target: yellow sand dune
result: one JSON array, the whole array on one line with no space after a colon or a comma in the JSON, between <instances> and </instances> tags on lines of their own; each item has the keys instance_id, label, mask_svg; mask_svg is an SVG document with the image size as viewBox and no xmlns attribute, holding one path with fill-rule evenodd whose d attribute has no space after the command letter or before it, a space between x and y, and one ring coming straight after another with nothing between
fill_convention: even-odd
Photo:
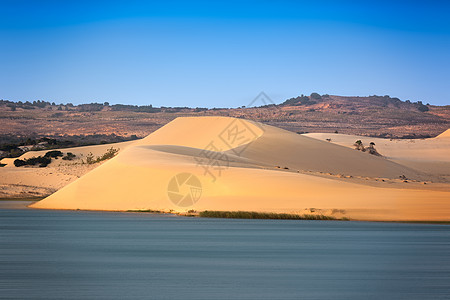
<instances>
[{"instance_id":1,"label":"yellow sand dune","mask_svg":"<svg viewBox=\"0 0 450 300\"><path fill-rule=\"evenodd\" d=\"M79 159L84 159L90 152L95 157L100 156L106 152L109 148L113 147L114 149L123 150L129 146L135 143L137 141L127 141L111 144L106 144L87 146L68 148L58 149L54 149L62 151L65 154L69 152L73 153ZM48 151L52 151L47 149L48 150L29 151L18 157L20 159L28 159L32 157L44 156ZM4 158L0 161L4 164L6 164L5 168L14 168L14 162L17 158ZM60 160L53 160L51 164L53 166L68 163Z\"/></svg>"},{"instance_id":2,"label":"yellow sand dune","mask_svg":"<svg viewBox=\"0 0 450 300\"><path fill-rule=\"evenodd\" d=\"M450 138L450 129L448 129L442 133L435 138Z\"/></svg>"},{"instance_id":3,"label":"yellow sand dune","mask_svg":"<svg viewBox=\"0 0 450 300\"><path fill-rule=\"evenodd\" d=\"M374 142L377 150L384 156L390 159L425 161L437 161L450 162L450 140L446 136L450 137L450 130L448 130L435 138L421 139L390 139L376 138L363 136L329 133L313 133L303 134L305 136L325 141L330 138L332 144L333 143L354 149L354 144L357 140L361 140L365 146L369 146L369 142Z\"/></svg>"},{"instance_id":4,"label":"yellow sand dune","mask_svg":"<svg viewBox=\"0 0 450 300\"><path fill-rule=\"evenodd\" d=\"M424 172L439 177L437 180L445 179L450 182L450 129L434 138L422 139L385 139L351 135L328 133L312 133L306 134L303 136L311 137L322 141L331 140L331 143L354 149L354 141L361 140L366 147L370 142L374 142L377 150L381 154L386 158L392 161L420 172Z\"/></svg>"},{"instance_id":5,"label":"yellow sand dune","mask_svg":"<svg viewBox=\"0 0 450 300\"><path fill-rule=\"evenodd\" d=\"M342 146L246 120L222 117L192 117L176 119L145 138L130 145L117 156L43 200L32 205L37 208L59 209L114 210L153 210L183 212L190 210L247 210L264 212L317 213L362 220L450 220L450 191L445 180L435 175L397 163L386 158L374 156Z\"/></svg>"},{"instance_id":6,"label":"yellow sand dune","mask_svg":"<svg viewBox=\"0 0 450 300\"><path fill-rule=\"evenodd\" d=\"M0 198L8 199L19 198L31 198L47 196L51 193L67 185L93 169L99 165L98 163L90 165L82 163L91 152L94 157L102 156L111 147L120 152L137 141L128 141L119 143L88 146L59 149L54 149L62 151L64 155L70 152L77 156L72 160L52 159L52 161L46 168L32 167L15 167L14 162L17 158L2 158L1 163L6 165L0 169ZM50 150L43 150L39 151L29 151L18 157L20 159L28 159L32 157L43 156Z\"/></svg>"}]
</instances>

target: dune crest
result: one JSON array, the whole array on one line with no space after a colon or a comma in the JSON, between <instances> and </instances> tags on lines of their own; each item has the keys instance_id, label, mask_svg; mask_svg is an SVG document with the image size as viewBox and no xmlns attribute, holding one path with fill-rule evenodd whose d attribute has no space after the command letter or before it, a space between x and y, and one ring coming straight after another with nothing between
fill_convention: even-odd
<instances>
[{"instance_id":1,"label":"dune crest","mask_svg":"<svg viewBox=\"0 0 450 300\"><path fill-rule=\"evenodd\" d=\"M209 147L215 147L217 151L225 151L246 145L256 140L263 135L263 124L242 119L223 117L179 117L138 142L138 144L145 145L174 145L202 149L211 144L213 145Z\"/></svg>"},{"instance_id":2,"label":"dune crest","mask_svg":"<svg viewBox=\"0 0 450 300\"><path fill-rule=\"evenodd\" d=\"M113 210L152 210L178 212L212 210L245 210L267 212L303 213L308 212L362 220L450 220L450 192L445 181L438 190L430 183L439 180L435 176L381 157L374 156L342 146L289 132L281 129L247 120L224 117L187 117L176 119L145 138L130 145L114 158L48 197L31 206L37 208L58 209Z\"/></svg>"},{"instance_id":3,"label":"dune crest","mask_svg":"<svg viewBox=\"0 0 450 300\"><path fill-rule=\"evenodd\" d=\"M450 138L450 129L447 129L447 130L437 136L436 138Z\"/></svg>"}]
</instances>

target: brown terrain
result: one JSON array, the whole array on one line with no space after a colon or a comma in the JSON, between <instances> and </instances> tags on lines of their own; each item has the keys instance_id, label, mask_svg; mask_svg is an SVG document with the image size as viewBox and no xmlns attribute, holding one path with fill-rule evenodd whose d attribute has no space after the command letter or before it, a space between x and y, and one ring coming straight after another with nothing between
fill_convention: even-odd
<instances>
[{"instance_id":1,"label":"brown terrain","mask_svg":"<svg viewBox=\"0 0 450 300\"><path fill-rule=\"evenodd\" d=\"M260 107L223 109L183 108L153 108L149 106L142 107L122 105L87 104L78 106L68 105L24 105L13 108L6 101L0 102L0 133L27 136L61 136L103 134L115 134L121 136L132 136L144 137L178 117L207 116L224 116L250 119L298 133L313 132L337 132L347 134L393 138L416 138L436 136L450 127L450 106L437 106L406 102L386 96L350 97L328 95L316 96L292 98L279 105L268 105ZM268 103L256 100L254 106L263 105Z\"/></svg>"},{"instance_id":2,"label":"brown terrain","mask_svg":"<svg viewBox=\"0 0 450 300\"><path fill-rule=\"evenodd\" d=\"M135 139L146 137L153 133L151 140L158 136L156 129L172 128L169 134L151 143L158 145L173 145L193 147L192 141L202 141L206 144L193 145L199 150L208 144L200 138L210 139L218 133L209 132L221 122L230 123L232 118L214 118L204 124L199 121L209 118L194 118L192 122L180 121L190 119L178 117L230 117L251 120L301 134L295 134L274 130L273 137L288 135L285 142L272 142L259 148L258 153L277 148L282 155L274 154L275 160L270 163L270 168L290 174L294 170L299 174L358 184L406 189L432 190L438 193L448 192L450 178L449 169L448 140L450 124L450 106L438 106L413 103L386 96L348 97L313 94L290 99L279 105L266 105L267 101L257 99L254 104L259 107L224 109L182 108L154 108L150 106L112 105L103 104L57 105L39 101L32 103L17 103L0 100L0 156L6 157L0 161L0 199L39 199L50 195L69 185L103 164L105 160L88 163L89 154L94 158L102 157L112 147L121 153L131 146L139 145L143 141ZM389 160L406 168L397 172L390 177L346 172L338 168L330 169L331 163L314 171L313 160L299 162L298 152L315 149L305 157L309 157L316 152L320 153L329 148L331 152L324 157L333 157L332 144L351 148L352 157L359 154L354 148L354 142L360 139L367 148L373 141L383 157L379 163ZM74 159L68 160L54 158L47 167L27 166L15 167L15 159L25 160L46 155L47 151L60 149L63 155L74 154ZM320 141L317 145L303 138L307 136ZM297 180L293 177L292 190L297 191ZM256 161L263 161L260 156L247 158ZM325 160L321 158L315 163L318 167ZM49 137L55 142L40 141ZM261 163L262 169L267 169L267 163ZM342 164L351 164L351 158ZM367 163L363 162L359 165L365 167ZM442 206L436 206L446 213ZM167 138L175 134L177 138ZM298 144L296 140L306 142ZM253 144L262 143L265 139Z\"/></svg>"}]
</instances>

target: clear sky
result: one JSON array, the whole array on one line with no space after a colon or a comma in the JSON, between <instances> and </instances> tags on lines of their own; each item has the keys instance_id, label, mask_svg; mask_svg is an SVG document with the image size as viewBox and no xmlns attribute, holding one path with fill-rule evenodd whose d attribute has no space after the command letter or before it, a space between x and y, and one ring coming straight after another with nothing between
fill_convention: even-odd
<instances>
[{"instance_id":1,"label":"clear sky","mask_svg":"<svg viewBox=\"0 0 450 300\"><path fill-rule=\"evenodd\" d=\"M102 102L163 106L237 107L250 102L263 90L277 103L298 95L314 92L341 95L390 95L401 99L441 105L450 104L450 1L165 1L40 1L0 0L0 98L17 101L38 100L79 103Z\"/></svg>"}]
</instances>

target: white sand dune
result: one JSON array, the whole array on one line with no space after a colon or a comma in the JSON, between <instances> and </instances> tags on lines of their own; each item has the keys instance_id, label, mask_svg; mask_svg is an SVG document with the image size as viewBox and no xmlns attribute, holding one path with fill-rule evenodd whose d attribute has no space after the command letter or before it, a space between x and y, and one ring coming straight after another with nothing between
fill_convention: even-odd
<instances>
[{"instance_id":1,"label":"white sand dune","mask_svg":"<svg viewBox=\"0 0 450 300\"><path fill-rule=\"evenodd\" d=\"M117 156L46 198L31 206L37 208L58 209L113 210L154 210L178 212L212 210L245 210L265 212L316 213L361 220L450 220L450 190L446 178L381 157L374 156L322 140L296 134L280 129L246 120L222 117L192 117L188 118L178 118L145 138L130 145Z\"/></svg>"}]
</instances>

